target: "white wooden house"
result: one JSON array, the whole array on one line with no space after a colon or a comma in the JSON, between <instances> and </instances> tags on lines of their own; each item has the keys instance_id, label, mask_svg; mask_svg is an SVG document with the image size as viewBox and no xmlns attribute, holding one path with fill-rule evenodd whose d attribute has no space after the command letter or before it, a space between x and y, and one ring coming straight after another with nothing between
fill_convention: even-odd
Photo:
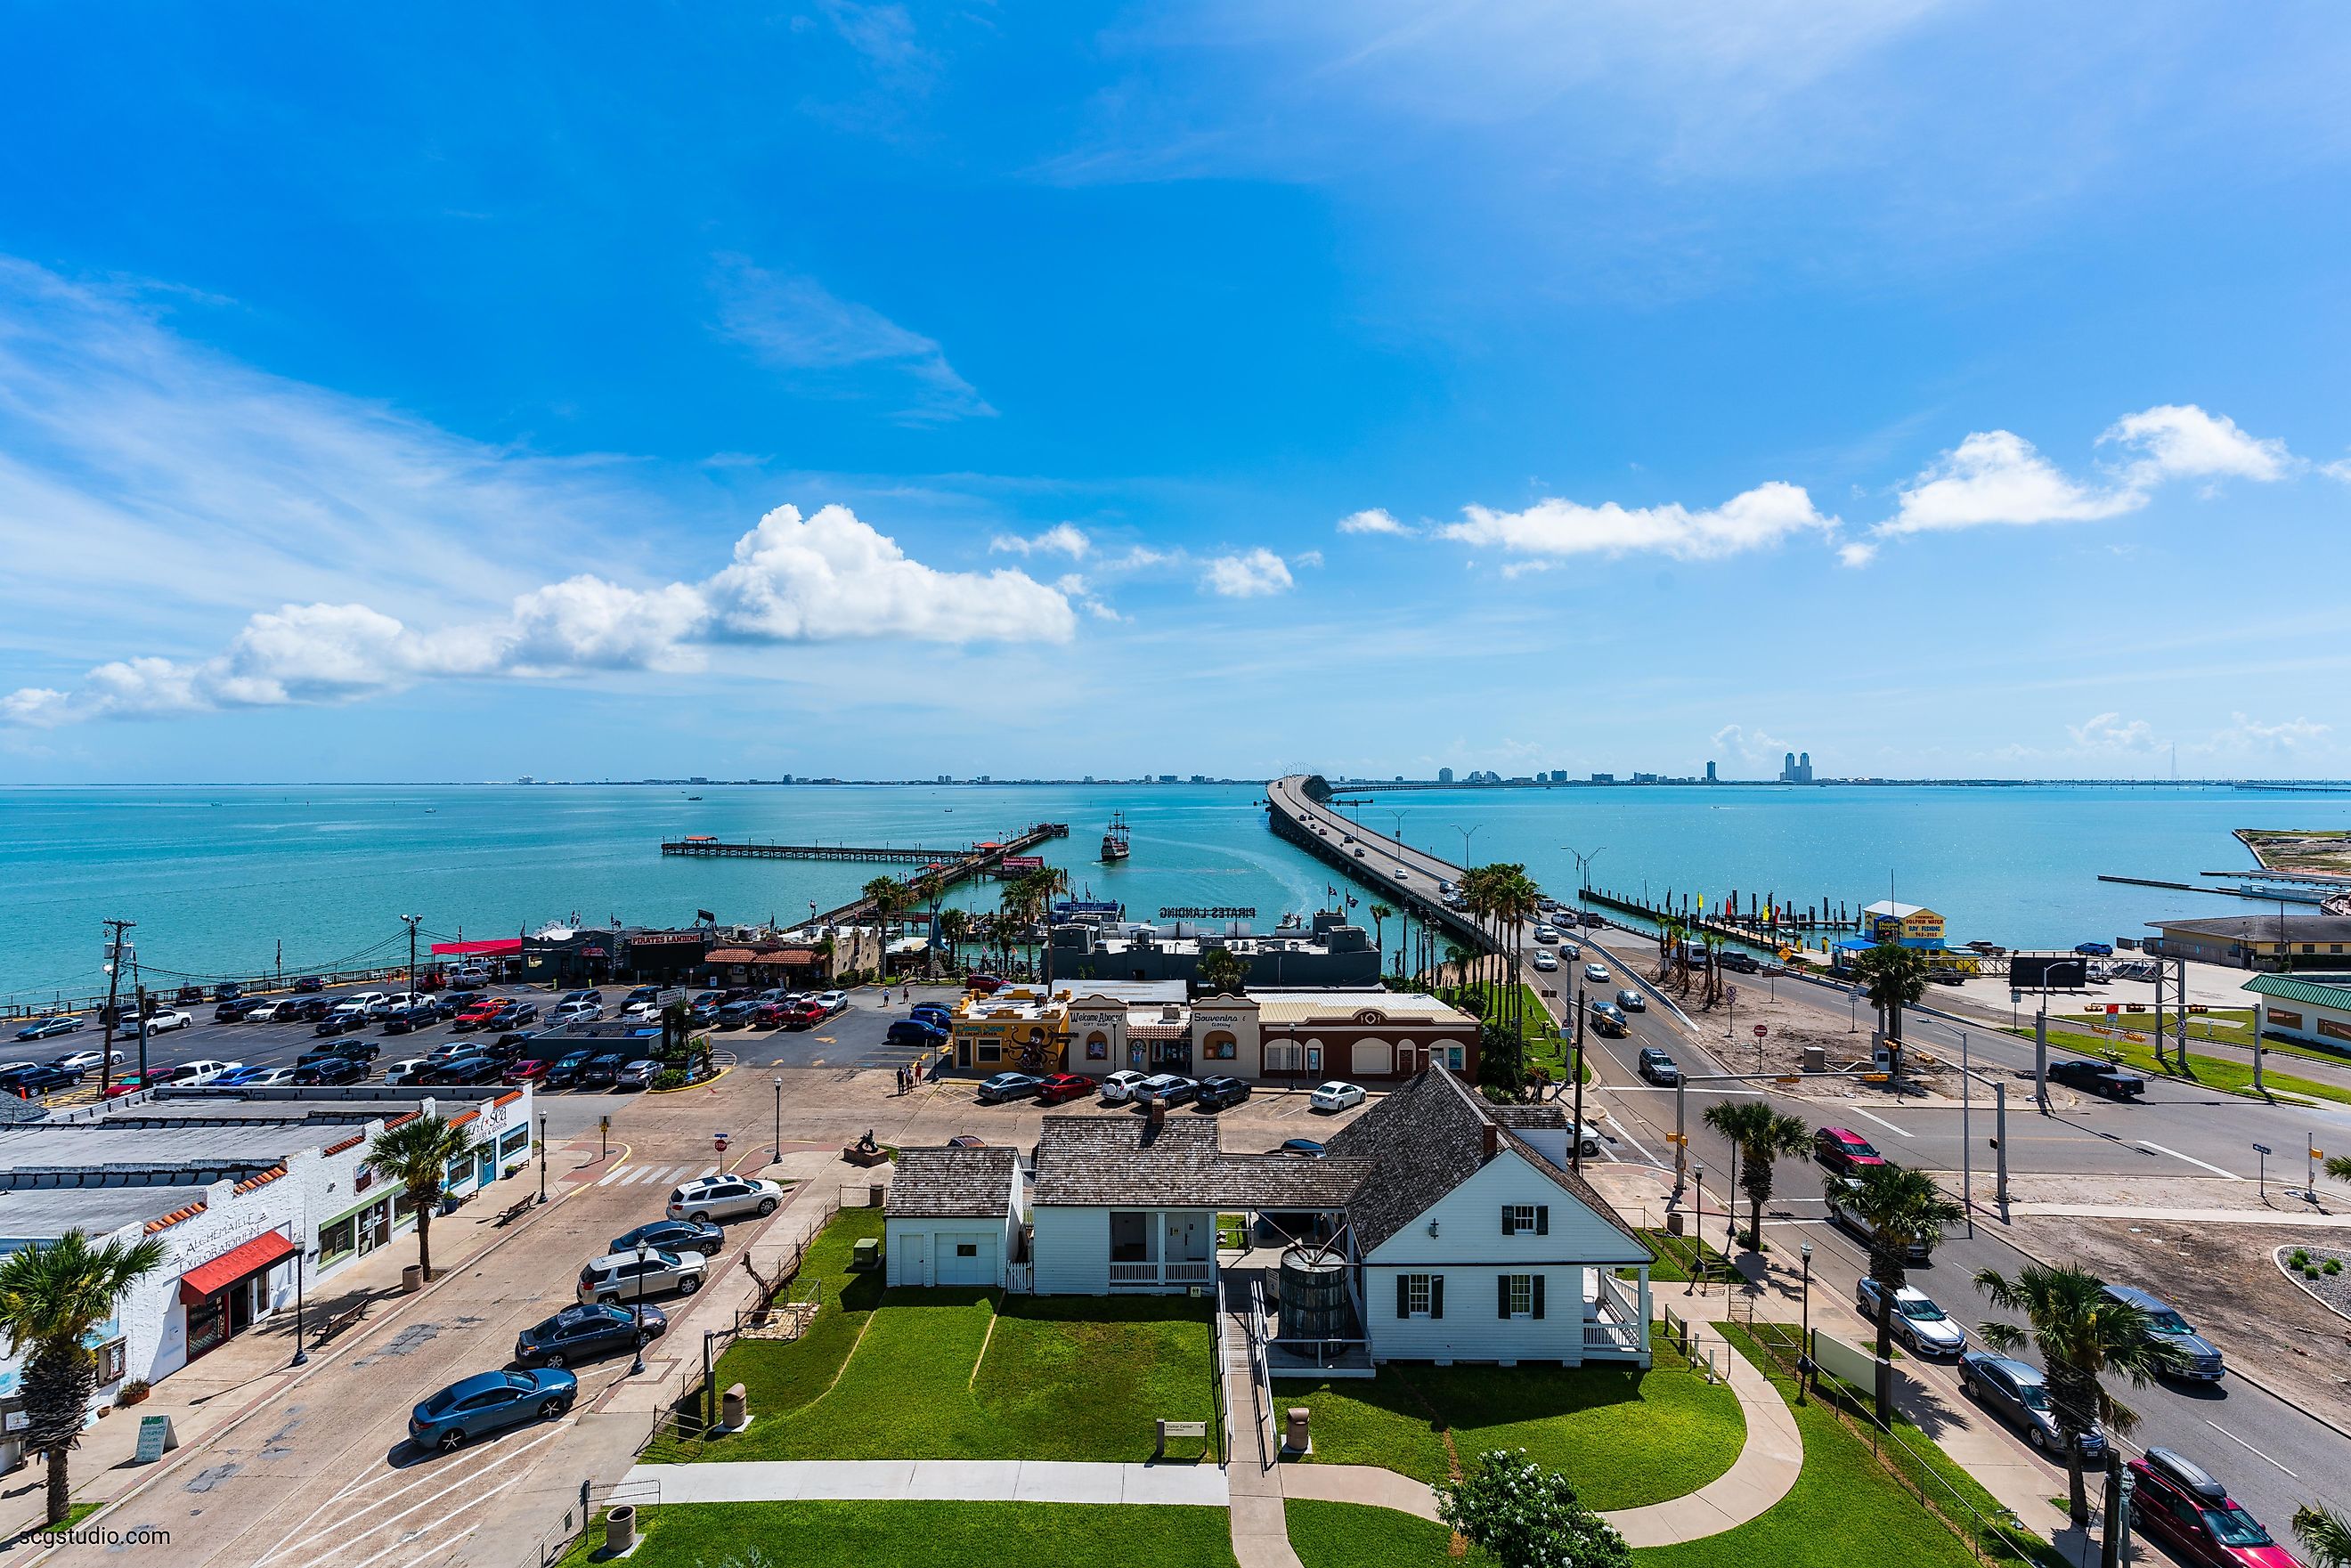
<instances>
[{"instance_id":1,"label":"white wooden house","mask_svg":"<svg viewBox=\"0 0 2351 1568\"><path fill-rule=\"evenodd\" d=\"M948 1147L903 1149L886 1201L884 1251L887 1284L893 1287L1006 1287L1013 1267L1021 1260L1024 1175L1016 1151L1008 1146Z\"/></svg>"}]
</instances>

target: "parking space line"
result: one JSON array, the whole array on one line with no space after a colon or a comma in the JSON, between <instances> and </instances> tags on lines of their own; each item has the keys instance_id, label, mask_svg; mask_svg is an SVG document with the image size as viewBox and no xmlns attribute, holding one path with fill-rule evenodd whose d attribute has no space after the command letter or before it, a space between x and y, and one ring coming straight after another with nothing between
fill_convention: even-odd
<instances>
[{"instance_id":1,"label":"parking space line","mask_svg":"<svg viewBox=\"0 0 2351 1568\"><path fill-rule=\"evenodd\" d=\"M2193 1165L2231 1181L2241 1181L2241 1176L2207 1162L2144 1139L2136 1141L2142 1147Z\"/></svg>"}]
</instances>

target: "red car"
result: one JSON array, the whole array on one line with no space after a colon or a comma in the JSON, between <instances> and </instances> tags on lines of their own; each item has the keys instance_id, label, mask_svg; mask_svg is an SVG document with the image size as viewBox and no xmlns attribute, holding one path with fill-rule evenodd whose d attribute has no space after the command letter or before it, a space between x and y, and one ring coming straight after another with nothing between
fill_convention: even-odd
<instances>
[{"instance_id":1,"label":"red car","mask_svg":"<svg viewBox=\"0 0 2351 1568\"><path fill-rule=\"evenodd\" d=\"M1081 1075L1057 1072L1043 1079L1036 1094L1037 1102L1042 1105L1057 1104L1078 1099L1095 1092L1098 1085L1092 1079Z\"/></svg>"},{"instance_id":2,"label":"red car","mask_svg":"<svg viewBox=\"0 0 2351 1568\"><path fill-rule=\"evenodd\" d=\"M2223 1484L2210 1473L2172 1450L2153 1447L2128 1466L2137 1483L2130 1521L2138 1530L2158 1539L2183 1563L2200 1568L2304 1568L2299 1560L2229 1496Z\"/></svg>"},{"instance_id":3,"label":"red car","mask_svg":"<svg viewBox=\"0 0 2351 1568\"><path fill-rule=\"evenodd\" d=\"M507 1067L502 1074L502 1082L507 1085L535 1083L543 1079L549 1071L549 1064L544 1060L522 1060Z\"/></svg>"},{"instance_id":4,"label":"red car","mask_svg":"<svg viewBox=\"0 0 2351 1568\"><path fill-rule=\"evenodd\" d=\"M500 1012L504 1003L493 1001L474 1003L457 1014L452 1028L459 1031L477 1030Z\"/></svg>"},{"instance_id":5,"label":"red car","mask_svg":"<svg viewBox=\"0 0 2351 1568\"><path fill-rule=\"evenodd\" d=\"M966 991L982 994L991 994L1004 988L1007 982L998 977L983 974L976 974L967 977L965 986Z\"/></svg>"},{"instance_id":6,"label":"red car","mask_svg":"<svg viewBox=\"0 0 2351 1568\"><path fill-rule=\"evenodd\" d=\"M142 1083L135 1072L119 1080L107 1090L107 1098L114 1098L167 1083L173 1080L174 1069L167 1067L151 1068Z\"/></svg>"},{"instance_id":7,"label":"red car","mask_svg":"<svg viewBox=\"0 0 2351 1568\"><path fill-rule=\"evenodd\" d=\"M785 1028L796 1030L809 1029L825 1020L829 1014L823 1005L811 999L788 1005L781 1010Z\"/></svg>"},{"instance_id":8,"label":"red car","mask_svg":"<svg viewBox=\"0 0 2351 1568\"><path fill-rule=\"evenodd\" d=\"M1815 1157L1821 1164L1840 1174L1851 1176L1866 1167L1884 1166L1887 1163L1866 1138L1848 1128L1823 1127L1815 1134Z\"/></svg>"}]
</instances>

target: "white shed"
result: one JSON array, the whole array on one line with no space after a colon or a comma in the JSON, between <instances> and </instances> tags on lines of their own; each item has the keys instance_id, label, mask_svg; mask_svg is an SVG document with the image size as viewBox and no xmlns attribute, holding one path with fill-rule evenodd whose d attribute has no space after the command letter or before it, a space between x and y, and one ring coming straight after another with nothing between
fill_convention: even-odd
<instances>
[{"instance_id":1,"label":"white shed","mask_svg":"<svg viewBox=\"0 0 2351 1568\"><path fill-rule=\"evenodd\" d=\"M945 1147L903 1149L887 1196L885 1217L886 1283L893 1287L1005 1288L1008 1265L1019 1260L1023 1177L1016 1152L1009 1147Z\"/></svg>"}]
</instances>

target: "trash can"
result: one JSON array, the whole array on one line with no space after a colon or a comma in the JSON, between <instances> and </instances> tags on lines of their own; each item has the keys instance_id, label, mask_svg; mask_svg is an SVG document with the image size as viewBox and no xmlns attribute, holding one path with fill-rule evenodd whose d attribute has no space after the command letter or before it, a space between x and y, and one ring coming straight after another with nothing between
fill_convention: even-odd
<instances>
[{"instance_id":1,"label":"trash can","mask_svg":"<svg viewBox=\"0 0 2351 1568\"><path fill-rule=\"evenodd\" d=\"M606 1511L604 1553L608 1558L622 1555L632 1550L635 1542L635 1506L629 1504L615 1504Z\"/></svg>"},{"instance_id":2,"label":"trash can","mask_svg":"<svg viewBox=\"0 0 2351 1568\"><path fill-rule=\"evenodd\" d=\"M404 1292L413 1293L421 1290L424 1282L421 1264L409 1264L403 1266L402 1272L402 1288Z\"/></svg>"},{"instance_id":3,"label":"trash can","mask_svg":"<svg viewBox=\"0 0 2351 1568\"><path fill-rule=\"evenodd\" d=\"M746 1385L739 1382L726 1389L722 1394L721 1424L727 1431L739 1431L747 1425L747 1397Z\"/></svg>"},{"instance_id":4,"label":"trash can","mask_svg":"<svg viewBox=\"0 0 2351 1568\"><path fill-rule=\"evenodd\" d=\"M1292 1406L1287 1412L1285 1435L1282 1447L1285 1452L1292 1454L1305 1454L1311 1452L1309 1427L1311 1409L1305 1406Z\"/></svg>"}]
</instances>

